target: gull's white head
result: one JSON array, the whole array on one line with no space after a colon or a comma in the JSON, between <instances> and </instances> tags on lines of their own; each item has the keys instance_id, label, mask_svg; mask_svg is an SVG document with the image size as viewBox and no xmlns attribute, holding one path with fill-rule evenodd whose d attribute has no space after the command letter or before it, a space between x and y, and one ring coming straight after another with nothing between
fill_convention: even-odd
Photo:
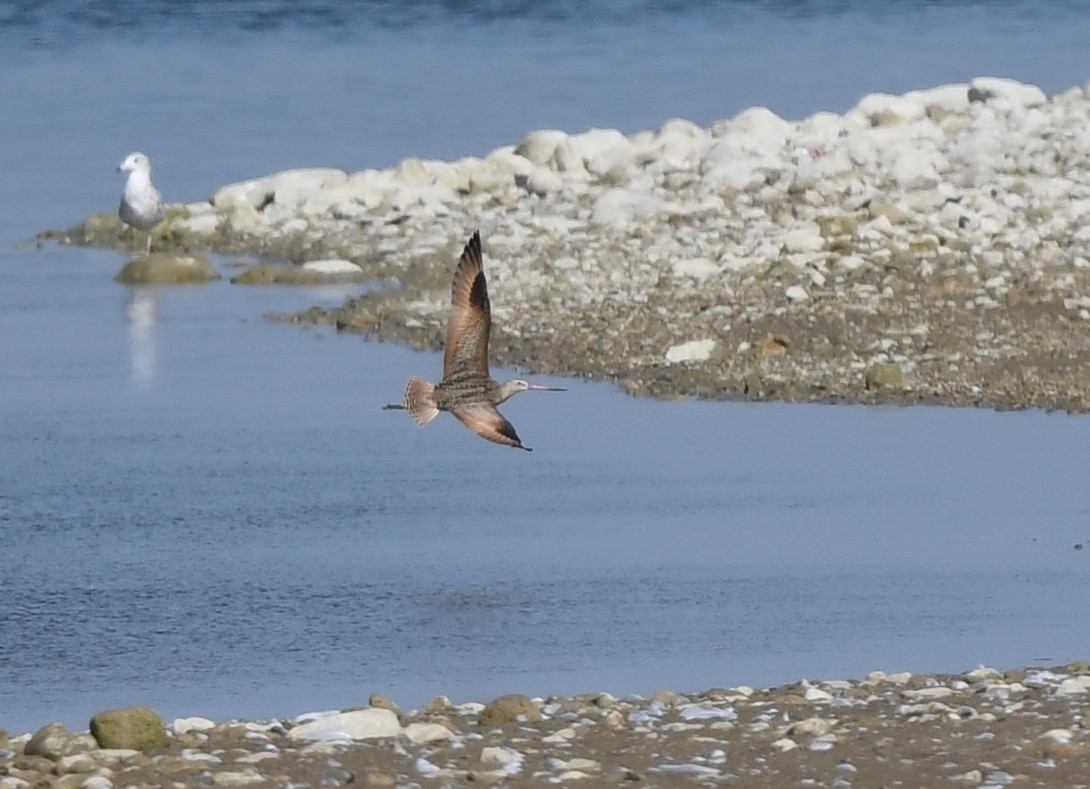
<instances>
[{"instance_id":1,"label":"gull's white head","mask_svg":"<svg viewBox=\"0 0 1090 789\"><path fill-rule=\"evenodd\" d=\"M141 171L150 173L151 167L149 156L141 152L132 152L118 166L118 171L123 172L128 172Z\"/></svg>"}]
</instances>

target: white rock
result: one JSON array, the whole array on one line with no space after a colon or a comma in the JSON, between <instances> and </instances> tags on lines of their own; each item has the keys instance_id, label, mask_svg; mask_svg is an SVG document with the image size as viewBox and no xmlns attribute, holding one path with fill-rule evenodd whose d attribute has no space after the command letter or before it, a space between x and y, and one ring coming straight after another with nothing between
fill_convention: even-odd
<instances>
[{"instance_id":1,"label":"white rock","mask_svg":"<svg viewBox=\"0 0 1090 789\"><path fill-rule=\"evenodd\" d=\"M211 764L218 764L222 763L222 759L217 755L213 753L209 753L195 749L187 748L182 750L180 756L183 760L193 762L199 762Z\"/></svg>"},{"instance_id":2,"label":"white rock","mask_svg":"<svg viewBox=\"0 0 1090 789\"><path fill-rule=\"evenodd\" d=\"M100 749L88 752L96 762L104 766L113 766L127 762L140 754L140 752L134 749Z\"/></svg>"},{"instance_id":3,"label":"white rock","mask_svg":"<svg viewBox=\"0 0 1090 789\"><path fill-rule=\"evenodd\" d=\"M923 119L927 113L927 106L919 92L912 92L899 96L882 93L873 93L865 96L845 114L845 120L855 125L863 127L883 125L901 124Z\"/></svg>"},{"instance_id":4,"label":"white rock","mask_svg":"<svg viewBox=\"0 0 1090 789\"><path fill-rule=\"evenodd\" d=\"M771 746L775 749L783 753L796 749L798 745L795 741L789 738L782 738L773 742Z\"/></svg>"},{"instance_id":5,"label":"white rock","mask_svg":"<svg viewBox=\"0 0 1090 789\"><path fill-rule=\"evenodd\" d=\"M466 716L475 716L479 715L486 705L481 702L470 701L472 702L466 702L456 705L451 705L459 715Z\"/></svg>"},{"instance_id":6,"label":"white rock","mask_svg":"<svg viewBox=\"0 0 1090 789\"><path fill-rule=\"evenodd\" d=\"M101 775L95 775L89 777L80 784L80 789L112 789L113 783L107 776Z\"/></svg>"},{"instance_id":7,"label":"white rock","mask_svg":"<svg viewBox=\"0 0 1090 789\"><path fill-rule=\"evenodd\" d=\"M824 240L821 235L820 228L816 222L805 221L796 223L783 237L783 245L787 251L796 253L821 251L824 247Z\"/></svg>"},{"instance_id":8,"label":"white rock","mask_svg":"<svg viewBox=\"0 0 1090 789\"><path fill-rule=\"evenodd\" d=\"M581 771L599 771L601 768L601 763L595 760L585 758L577 757L568 761L566 765L567 769Z\"/></svg>"},{"instance_id":9,"label":"white rock","mask_svg":"<svg viewBox=\"0 0 1090 789\"><path fill-rule=\"evenodd\" d=\"M202 717L188 717L175 719L171 724L170 729L176 735L181 735L193 731L206 731L215 727L215 722L209 719Z\"/></svg>"},{"instance_id":10,"label":"white rock","mask_svg":"<svg viewBox=\"0 0 1090 789\"><path fill-rule=\"evenodd\" d=\"M572 781L582 780L593 777L588 773L577 770L568 770L561 773L557 776L557 780L563 784Z\"/></svg>"},{"instance_id":11,"label":"white rock","mask_svg":"<svg viewBox=\"0 0 1090 789\"><path fill-rule=\"evenodd\" d=\"M423 757L418 757L415 763L416 770L421 774L425 776L430 776L440 772L441 768Z\"/></svg>"},{"instance_id":12,"label":"white rock","mask_svg":"<svg viewBox=\"0 0 1090 789\"><path fill-rule=\"evenodd\" d=\"M672 363L705 361L710 357L716 346L716 341L712 339L704 339L691 341L670 347L666 352L665 357L667 361Z\"/></svg>"},{"instance_id":13,"label":"white rock","mask_svg":"<svg viewBox=\"0 0 1090 789\"><path fill-rule=\"evenodd\" d=\"M564 185L564 180L559 174L543 167L537 167L526 177L525 188L532 194L542 196L561 191Z\"/></svg>"},{"instance_id":14,"label":"white rock","mask_svg":"<svg viewBox=\"0 0 1090 789\"><path fill-rule=\"evenodd\" d=\"M557 130L540 130L529 133L516 147L514 153L525 158L535 165L541 166L546 165L550 162L558 145L568 139L568 133Z\"/></svg>"},{"instance_id":15,"label":"white rock","mask_svg":"<svg viewBox=\"0 0 1090 789\"><path fill-rule=\"evenodd\" d=\"M934 700L942 698L946 698L953 695L953 690L944 686L937 686L918 689L911 689L902 691L902 695L907 699L916 701L925 700Z\"/></svg>"},{"instance_id":16,"label":"white rock","mask_svg":"<svg viewBox=\"0 0 1090 789\"><path fill-rule=\"evenodd\" d=\"M648 217L661 209L662 204L659 199L642 191L616 188L605 192L595 202L591 218L594 224L612 227L617 229L628 228L638 220Z\"/></svg>"},{"instance_id":17,"label":"white rock","mask_svg":"<svg viewBox=\"0 0 1090 789\"><path fill-rule=\"evenodd\" d=\"M1008 110L1042 105L1047 103L1048 97L1041 88L1005 78L981 77L973 80L969 85L968 94L969 100L987 103Z\"/></svg>"},{"instance_id":18,"label":"white rock","mask_svg":"<svg viewBox=\"0 0 1090 789\"><path fill-rule=\"evenodd\" d=\"M412 743L418 745L427 743L454 739L455 735L451 730L437 723L414 723L409 724L402 730L401 734Z\"/></svg>"},{"instance_id":19,"label":"white rock","mask_svg":"<svg viewBox=\"0 0 1090 789\"><path fill-rule=\"evenodd\" d=\"M965 113L969 107L968 86L962 83L944 85L928 89L914 91L909 95L916 95L926 108L928 115Z\"/></svg>"},{"instance_id":20,"label":"white rock","mask_svg":"<svg viewBox=\"0 0 1090 789\"><path fill-rule=\"evenodd\" d=\"M484 159L477 162L468 169L469 190L474 193L500 193L516 187L516 176L528 177L534 168L528 160L503 149L498 149Z\"/></svg>"},{"instance_id":21,"label":"white rock","mask_svg":"<svg viewBox=\"0 0 1090 789\"><path fill-rule=\"evenodd\" d=\"M693 258L679 260L674 263L672 269L675 277L689 277L697 279L703 279L713 274L717 273L719 269L718 264L706 258Z\"/></svg>"},{"instance_id":22,"label":"white rock","mask_svg":"<svg viewBox=\"0 0 1090 789\"><path fill-rule=\"evenodd\" d=\"M86 753L79 753L62 757L57 761L55 769L57 773L62 775L73 773L87 773L92 772L98 768L98 763Z\"/></svg>"},{"instance_id":23,"label":"white rock","mask_svg":"<svg viewBox=\"0 0 1090 789\"><path fill-rule=\"evenodd\" d=\"M212 235L218 230L224 218L221 215L204 213L194 216L190 216L173 223L172 227L176 228L180 231L190 233L197 235Z\"/></svg>"},{"instance_id":24,"label":"white rock","mask_svg":"<svg viewBox=\"0 0 1090 789\"><path fill-rule=\"evenodd\" d=\"M638 154L640 162L658 172L693 169L697 167L710 146L712 141L710 133L688 120L672 119L663 125L646 144L640 147Z\"/></svg>"},{"instance_id":25,"label":"white rock","mask_svg":"<svg viewBox=\"0 0 1090 789\"><path fill-rule=\"evenodd\" d=\"M830 732L833 727L832 721L816 717L812 717L794 723L787 727L786 732L789 736L794 737L804 736L811 737L817 737L822 736Z\"/></svg>"},{"instance_id":26,"label":"white rock","mask_svg":"<svg viewBox=\"0 0 1090 789\"><path fill-rule=\"evenodd\" d=\"M799 285L794 285L788 287L785 291L785 297L789 302L796 303L801 303L809 300L809 295L805 288Z\"/></svg>"},{"instance_id":27,"label":"white rock","mask_svg":"<svg viewBox=\"0 0 1090 789\"><path fill-rule=\"evenodd\" d=\"M270 185L274 202L289 209L301 207L311 196L328 187L340 185L346 182L348 176L344 171L331 168L309 168L284 171L272 176Z\"/></svg>"},{"instance_id":28,"label":"white rock","mask_svg":"<svg viewBox=\"0 0 1090 789\"><path fill-rule=\"evenodd\" d=\"M722 772L719 769L702 765L690 763L678 763L676 764L664 764L650 768L650 772L667 774L690 775L717 776Z\"/></svg>"},{"instance_id":29,"label":"white rock","mask_svg":"<svg viewBox=\"0 0 1090 789\"><path fill-rule=\"evenodd\" d=\"M432 186L432 179L422 160L413 156L402 161L395 169L394 178L405 185L420 188Z\"/></svg>"},{"instance_id":30,"label":"white rock","mask_svg":"<svg viewBox=\"0 0 1090 789\"><path fill-rule=\"evenodd\" d=\"M611 129L592 129L584 133L572 136L570 140L572 151L584 161L586 170L593 175L600 177L608 177L615 180L626 178L634 167L636 162L636 150L632 143L619 131Z\"/></svg>"},{"instance_id":31,"label":"white rock","mask_svg":"<svg viewBox=\"0 0 1090 789\"><path fill-rule=\"evenodd\" d=\"M213 772L211 779L212 785L217 786L225 786L229 787L246 786L257 783L265 782L267 779L260 772L253 768L249 768L241 771L233 771Z\"/></svg>"},{"instance_id":32,"label":"white rock","mask_svg":"<svg viewBox=\"0 0 1090 789\"><path fill-rule=\"evenodd\" d=\"M742 111L725 125L722 130L726 134L741 136L750 140L754 150L782 149L785 145L793 132L792 124L783 119L767 108L756 106Z\"/></svg>"},{"instance_id":33,"label":"white rock","mask_svg":"<svg viewBox=\"0 0 1090 789\"><path fill-rule=\"evenodd\" d=\"M553 744L571 741L576 735L575 729L568 727L564 727L542 738L542 742Z\"/></svg>"},{"instance_id":34,"label":"white rock","mask_svg":"<svg viewBox=\"0 0 1090 789\"><path fill-rule=\"evenodd\" d=\"M336 739L340 737L356 740L390 737L396 737L401 731L397 715L393 711L381 708L368 708L361 710L338 713L322 717L295 727L288 731L288 738L296 740L319 740Z\"/></svg>"},{"instance_id":35,"label":"white rock","mask_svg":"<svg viewBox=\"0 0 1090 789\"><path fill-rule=\"evenodd\" d=\"M1055 695L1062 696L1081 695L1090 692L1090 675L1082 675L1080 676L1067 678L1061 681L1054 691Z\"/></svg>"},{"instance_id":36,"label":"white rock","mask_svg":"<svg viewBox=\"0 0 1090 789\"><path fill-rule=\"evenodd\" d=\"M339 259L324 259L305 262L302 266L303 269L323 274L357 274L363 271L360 266L350 261Z\"/></svg>"},{"instance_id":37,"label":"white rock","mask_svg":"<svg viewBox=\"0 0 1090 789\"><path fill-rule=\"evenodd\" d=\"M393 170L375 170L371 169L354 173L348 177L343 187L350 200L358 202L366 209L373 210L383 205L387 201L387 197L394 189ZM337 202L338 195L332 194L333 204Z\"/></svg>"},{"instance_id":38,"label":"white rock","mask_svg":"<svg viewBox=\"0 0 1090 789\"><path fill-rule=\"evenodd\" d=\"M1041 735L1038 739L1048 739L1063 745L1069 744L1075 735L1071 730L1056 728L1048 731Z\"/></svg>"},{"instance_id":39,"label":"white rock","mask_svg":"<svg viewBox=\"0 0 1090 789\"><path fill-rule=\"evenodd\" d=\"M480 758L481 764L499 764L507 774L519 773L524 757L522 753L512 748L505 746L486 746L481 750Z\"/></svg>"},{"instance_id":40,"label":"white rock","mask_svg":"<svg viewBox=\"0 0 1090 789\"><path fill-rule=\"evenodd\" d=\"M833 700L833 695L826 691L816 687L808 687L804 697L806 701L820 703L829 702Z\"/></svg>"},{"instance_id":41,"label":"white rock","mask_svg":"<svg viewBox=\"0 0 1090 789\"><path fill-rule=\"evenodd\" d=\"M733 707L719 707L706 703L699 703L680 708L679 717L683 720L701 720L716 719L732 721L739 719L737 713Z\"/></svg>"},{"instance_id":42,"label":"white rock","mask_svg":"<svg viewBox=\"0 0 1090 789\"><path fill-rule=\"evenodd\" d=\"M976 769L950 776L950 780L954 781L978 784L983 780L983 775L981 771Z\"/></svg>"}]
</instances>

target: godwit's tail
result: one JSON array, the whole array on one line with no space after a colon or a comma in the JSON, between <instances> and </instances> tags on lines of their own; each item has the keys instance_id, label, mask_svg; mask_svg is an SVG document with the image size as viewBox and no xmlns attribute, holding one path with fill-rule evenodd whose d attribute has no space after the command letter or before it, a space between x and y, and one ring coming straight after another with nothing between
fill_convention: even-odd
<instances>
[{"instance_id":1,"label":"godwit's tail","mask_svg":"<svg viewBox=\"0 0 1090 789\"><path fill-rule=\"evenodd\" d=\"M434 400L435 385L417 377L411 376L407 385L404 399L405 407L414 421L421 427L425 426L439 414L439 410L436 406Z\"/></svg>"}]
</instances>

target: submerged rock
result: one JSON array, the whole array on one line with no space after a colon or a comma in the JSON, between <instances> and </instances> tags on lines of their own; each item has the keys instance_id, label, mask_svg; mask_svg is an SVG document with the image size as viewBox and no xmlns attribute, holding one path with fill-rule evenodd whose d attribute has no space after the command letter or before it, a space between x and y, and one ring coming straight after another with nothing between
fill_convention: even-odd
<instances>
[{"instance_id":1,"label":"submerged rock","mask_svg":"<svg viewBox=\"0 0 1090 789\"><path fill-rule=\"evenodd\" d=\"M204 257L198 255L155 252L148 256L133 259L122 268L114 278L116 282L128 285L161 285L201 283L221 279L220 275Z\"/></svg>"},{"instance_id":2,"label":"submerged rock","mask_svg":"<svg viewBox=\"0 0 1090 789\"><path fill-rule=\"evenodd\" d=\"M230 280L232 284L276 284L307 285L360 282L366 279L366 274L360 266L349 261L336 259L311 261L300 266L261 264L250 268Z\"/></svg>"}]
</instances>

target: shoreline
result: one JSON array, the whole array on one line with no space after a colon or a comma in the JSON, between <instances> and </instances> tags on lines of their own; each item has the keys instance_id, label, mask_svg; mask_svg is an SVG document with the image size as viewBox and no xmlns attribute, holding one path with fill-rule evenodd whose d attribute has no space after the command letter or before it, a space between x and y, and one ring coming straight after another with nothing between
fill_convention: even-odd
<instances>
[{"instance_id":1,"label":"shoreline","mask_svg":"<svg viewBox=\"0 0 1090 789\"><path fill-rule=\"evenodd\" d=\"M403 712L386 696L373 695L366 706L277 720L216 722L195 716L165 723L146 707L96 714L89 732L70 732L59 724L48 724L32 734L0 736L0 786L10 789L42 785L95 789L134 785L315 786L501 785L511 787L553 784L670 786L687 785L777 787L804 782L819 786L934 785L940 782L971 786L1075 786L1085 782L1084 766L1090 750L1090 664L1080 662L1061 667L1005 671L984 667L953 675L872 672L863 680L803 680L777 688L732 687L683 694L668 690L620 699L607 693L531 699L514 693L486 702L457 703L439 696L422 709Z\"/></svg>"},{"instance_id":2,"label":"shoreline","mask_svg":"<svg viewBox=\"0 0 1090 789\"><path fill-rule=\"evenodd\" d=\"M494 315L492 362L544 374L610 381L631 394L656 397L1036 408L1082 413L1090 406L1090 171L1089 96L1079 87L1048 98L1041 89L1008 80L986 78L896 96L869 94L844 115L825 113L790 122L758 107L704 129L681 119L633 136L599 128L580 134L540 130L486 157L447 162L407 159L395 168L350 174L329 168L289 171L220 188L209 201L172 206L155 243L171 253L199 252L250 255L297 265L234 278L241 282L298 281L301 264L335 260L325 268L382 286L337 307L269 317L290 323L321 324L422 349L440 349L445 335L451 271L466 237L480 227ZM116 214L102 213L67 231L45 231L39 239L122 248Z\"/></svg>"}]
</instances>

